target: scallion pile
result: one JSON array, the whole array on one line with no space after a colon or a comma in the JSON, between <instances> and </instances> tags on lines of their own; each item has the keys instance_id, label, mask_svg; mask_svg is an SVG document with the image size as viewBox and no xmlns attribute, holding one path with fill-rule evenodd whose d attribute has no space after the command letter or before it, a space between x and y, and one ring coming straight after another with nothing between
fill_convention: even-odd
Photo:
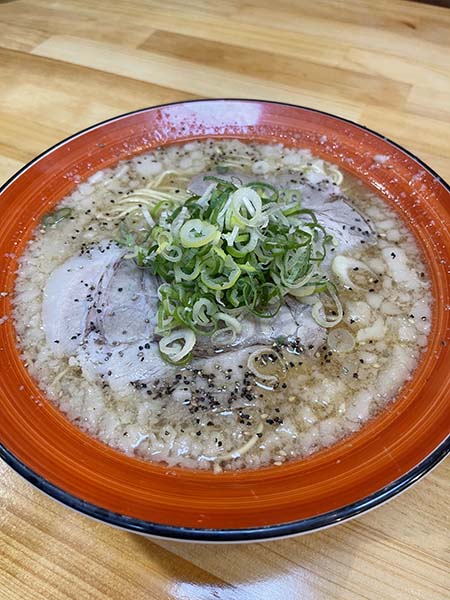
<instances>
[{"instance_id":1,"label":"scallion pile","mask_svg":"<svg viewBox=\"0 0 450 600\"><path fill-rule=\"evenodd\" d=\"M332 239L318 221L313 211L302 207L300 190L279 190L265 182L256 181L240 187L228 181L213 176L204 178L209 184L203 196L193 196L175 208L161 202L150 214L155 223L138 243L130 232L125 232L122 241L133 250L132 255L140 267L146 268L163 282L158 289L159 302L156 334L160 337L160 350L165 360L177 364L185 364L190 361L198 336L209 336L211 345L219 347L233 343L241 331L241 319L246 313L261 318L271 318L277 314L287 294L302 298L325 290L335 297L332 285L320 268ZM332 326L321 314L321 307L315 304L315 316L325 326Z\"/></svg>"}]
</instances>

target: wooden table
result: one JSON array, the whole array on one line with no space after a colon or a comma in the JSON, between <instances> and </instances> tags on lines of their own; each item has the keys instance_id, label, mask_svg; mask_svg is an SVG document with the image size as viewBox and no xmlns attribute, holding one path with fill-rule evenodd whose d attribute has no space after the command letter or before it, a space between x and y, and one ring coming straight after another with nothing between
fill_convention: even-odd
<instances>
[{"instance_id":1,"label":"wooden table","mask_svg":"<svg viewBox=\"0 0 450 600\"><path fill-rule=\"evenodd\" d=\"M443 176L450 180L450 10L396 0L359 1L307 0L94 0L0 0L0 180L4 180L33 156L73 132L117 114L157 103L200 97L257 97L297 103L336 113L376 129L412 150ZM31 487L5 465L0 466L0 600L252 599L435 600L450 598L450 581L448 577L450 464L446 462L413 488L388 504L348 524L299 538L254 545L209 546L149 540L95 523L55 503Z\"/></svg>"}]
</instances>

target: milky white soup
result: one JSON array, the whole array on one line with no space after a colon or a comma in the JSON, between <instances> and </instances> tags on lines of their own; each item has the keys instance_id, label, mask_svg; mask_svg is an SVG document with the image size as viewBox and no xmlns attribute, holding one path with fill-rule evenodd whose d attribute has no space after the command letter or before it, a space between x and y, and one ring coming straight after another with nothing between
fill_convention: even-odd
<instances>
[{"instance_id":1,"label":"milky white soup","mask_svg":"<svg viewBox=\"0 0 450 600\"><path fill-rule=\"evenodd\" d=\"M354 432L388 405L413 373L427 342L431 321L432 300L427 270L411 233L391 208L367 187L304 150L226 140L197 142L160 149L92 175L42 220L20 261L15 291L15 324L24 362L48 398L79 428L123 453L151 461L216 472L258 467L307 456Z\"/></svg>"}]
</instances>

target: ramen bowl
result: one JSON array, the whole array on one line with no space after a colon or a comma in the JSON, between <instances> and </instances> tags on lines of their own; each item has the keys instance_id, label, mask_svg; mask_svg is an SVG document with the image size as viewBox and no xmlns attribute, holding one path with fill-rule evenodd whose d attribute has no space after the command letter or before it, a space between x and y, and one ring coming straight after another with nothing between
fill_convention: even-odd
<instances>
[{"instance_id":1,"label":"ramen bowl","mask_svg":"<svg viewBox=\"0 0 450 600\"><path fill-rule=\"evenodd\" d=\"M420 479L445 456L449 448L450 407L449 398L450 368L450 194L448 186L428 166L393 142L361 126L326 113L285 104L250 100L200 100L159 106L122 115L89 128L65 140L43 153L14 175L0 190L0 441L0 455L17 472L48 495L83 514L130 531L167 538L213 542L262 540L310 532L345 521L385 502ZM303 148L351 173L380 194L408 225L423 252L430 275L434 299L432 327L428 345L413 376L390 405L355 434L305 459L253 470L229 471L220 474L166 466L129 457L88 436L67 420L45 396L22 364L11 314L17 261L41 218L80 182L99 170L156 147L208 138L231 138Z\"/></svg>"}]
</instances>

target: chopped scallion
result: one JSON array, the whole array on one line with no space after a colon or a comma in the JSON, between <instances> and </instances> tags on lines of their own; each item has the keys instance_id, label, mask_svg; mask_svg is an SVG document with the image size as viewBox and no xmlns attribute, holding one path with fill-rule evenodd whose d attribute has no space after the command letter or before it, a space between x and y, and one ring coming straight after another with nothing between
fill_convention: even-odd
<instances>
[{"instance_id":1,"label":"chopped scallion","mask_svg":"<svg viewBox=\"0 0 450 600\"><path fill-rule=\"evenodd\" d=\"M202 197L192 196L176 207L170 208L166 201L160 201L150 213L154 226L146 219L149 229L144 241L137 244L127 231L121 230L122 243L134 250L131 255L138 265L148 269L163 282L158 291L159 302L156 333L161 336L160 349L162 356L169 362L183 364L190 360L198 336L210 336L214 345L232 344L241 332L241 318L249 313L261 318L272 318L279 310L287 294L299 297L304 301L312 297L313 315L323 327L331 327L342 319L342 308L334 288L320 268L332 239L318 222L314 211L302 208L299 190L278 190L268 183L255 181L242 187L214 176L208 176L209 188ZM319 294L327 294L335 306L336 318L329 319ZM218 165L218 173L225 173Z\"/></svg>"}]
</instances>

